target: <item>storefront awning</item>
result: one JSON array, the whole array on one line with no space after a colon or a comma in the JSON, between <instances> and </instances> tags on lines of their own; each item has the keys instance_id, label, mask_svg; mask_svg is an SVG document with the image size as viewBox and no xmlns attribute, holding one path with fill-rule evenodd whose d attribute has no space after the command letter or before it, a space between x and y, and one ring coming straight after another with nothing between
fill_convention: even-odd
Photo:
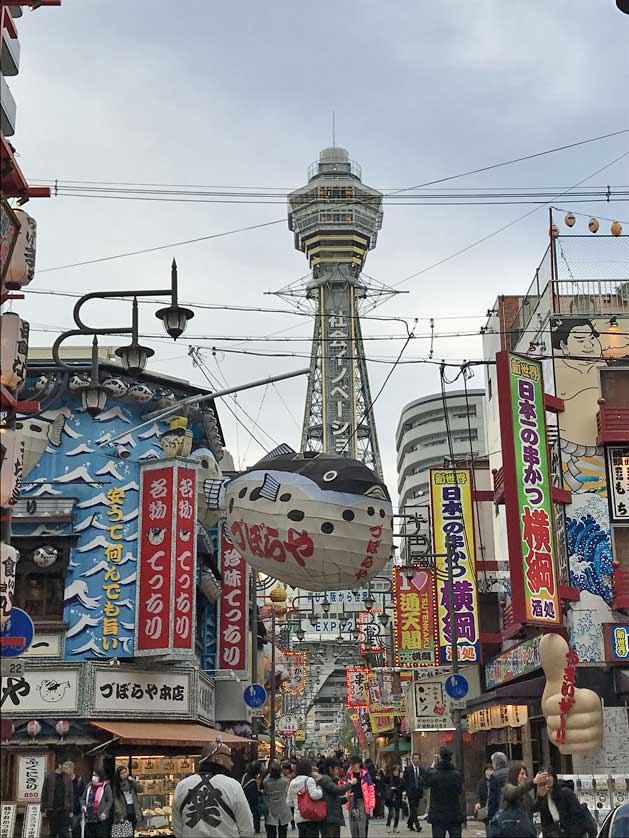
<instances>
[{"instance_id":1,"label":"storefront awning","mask_svg":"<svg viewBox=\"0 0 629 838\"><path fill-rule=\"evenodd\" d=\"M467 701L466 707L468 711L496 704L516 704L523 703L529 700L533 701L541 699L545 684L545 677L535 677L528 680L508 684L482 694L478 697Z\"/></svg>"},{"instance_id":2,"label":"storefront awning","mask_svg":"<svg viewBox=\"0 0 629 838\"><path fill-rule=\"evenodd\" d=\"M401 753L406 753L410 752L411 748L410 743L405 740L400 740L398 744L398 751ZM395 743L390 743L378 751L381 753L391 753L395 752Z\"/></svg>"},{"instance_id":3,"label":"storefront awning","mask_svg":"<svg viewBox=\"0 0 629 838\"><path fill-rule=\"evenodd\" d=\"M145 722L105 721L90 721L90 724L110 734L119 740L120 744L135 745L152 745L172 747L182 746L202 748L209 740L220 736L224 743L231 747L251 744L251 740L228 733L215 730L211 727L196 723L174 722Z\"/></svg>"}]
</instances>

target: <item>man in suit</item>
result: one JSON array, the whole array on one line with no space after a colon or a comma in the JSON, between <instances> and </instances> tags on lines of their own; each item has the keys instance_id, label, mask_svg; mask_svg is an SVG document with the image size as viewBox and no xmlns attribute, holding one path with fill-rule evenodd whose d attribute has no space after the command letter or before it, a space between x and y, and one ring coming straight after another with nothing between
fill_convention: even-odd
<instances>
[{"instance_id":1,"label":"man in suit","mask_svg":"<svg viewBox=\"0 0 629 838\"><path fill-rule=\"evenodd\" d=\"M418 817L418 807L423 796L424 774L424 770L421 764L421 755L418 753L413 754L411 764L407 765L404 770L403 779L403 785L407 795L409 810L409 817L407 822L408 830L420 832L421 828Z\"/></svg>"}]
</instances>

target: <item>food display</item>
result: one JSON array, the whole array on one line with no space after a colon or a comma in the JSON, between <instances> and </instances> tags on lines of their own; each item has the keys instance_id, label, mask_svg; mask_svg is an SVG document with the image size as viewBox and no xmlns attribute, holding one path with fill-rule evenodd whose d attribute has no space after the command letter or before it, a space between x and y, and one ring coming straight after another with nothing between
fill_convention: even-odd
<instances>
[{"instance_id":1,"label":"food display","mask_svg":"<svg viewBox=\"0 0 629 838\"><path fill-rule=\"evenodd\" d=\"M136 827L135 838L154 838L154 836L172 836L172 807L175 788L179 781L195 771L195 760L189 757L145 756L133 756L131 760L131 774L144 789L139 795L139 801L145 819ZM116 766L129 766L129 757L116 757Z\"/></svg>"}]
</instances>

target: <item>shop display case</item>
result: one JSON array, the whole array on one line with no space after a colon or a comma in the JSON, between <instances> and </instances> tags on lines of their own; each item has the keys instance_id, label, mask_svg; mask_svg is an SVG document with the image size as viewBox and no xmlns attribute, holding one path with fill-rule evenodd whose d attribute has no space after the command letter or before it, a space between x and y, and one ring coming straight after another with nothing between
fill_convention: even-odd
<instances>
[{"instance_id":1,"label":"shop display case","mask_svg":"<svg viewBox=\"0 0 629 838\"><path fill-rule=\"evenodd\" d=\"M172 810L174 791L179 781L195 771L195 760L190 757L150 756L133 756L131 760L131 775L143 787L143 791L139 796L139 802L144 814L144 820L139 824L135 834L137 838L154 838L154 836L172 836ZM117 757L115 765L129 767L129 757Z\"/></svg>"}]
</instances>

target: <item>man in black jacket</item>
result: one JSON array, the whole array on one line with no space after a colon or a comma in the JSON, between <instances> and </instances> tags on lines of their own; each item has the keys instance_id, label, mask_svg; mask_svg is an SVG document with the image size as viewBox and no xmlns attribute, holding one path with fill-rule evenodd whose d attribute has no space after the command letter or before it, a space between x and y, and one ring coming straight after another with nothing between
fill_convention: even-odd
<instances>
[{"instance_id":1,"label":"man in black jacket","mask_svg":"<svg viewBox=\"0 0 629 838\"><path fill-rule=\"evenodd\" d=\"M70 824L70 818L73 807L73 791L72 782L59 761L56 766L54 771L47 774L44 780L41 796L41 808L49 822L49 838L67 838Z\"/></svg>"},{"instance_id":2,"label":"man in black jacket","mask_svg":"<svg viewBox=\"0 0 629 838\"><path fill-rule=\"evenodd\" d=\"M507 758L505 754L501 752L495 752L491 757L491 761L494 771L489 781L489 789L487 803L487 823L489 823L498 811L500 807L503 789L507 782L508 777Z\"/></svg>"},{"instance_id":3,"label":"man in black jacket","mask_svg":"<svg viewBox=\"0 0 629 838\"><path fill-rule=\"evenodd\" d=\"M63 769L70 779L72 783L73 791L73 807L71 815L71 828L72 838L81 838L81 821L82 817L81 800L85 791L85 784L82 778L75 773L75 764L71 761L66 761L63 765Z\"/></svg>"},{"instance_id":4,"label":"man in black jacket","mask_svg":"<svg viewBox=\"0 0 629 838\"><path fill-rule=\"evenodd\" d=\"M441 745L439 752L439 758L425 775L424 780L425 785L430 788L430 802L428 814L428 821L432 826L432 838L462 838L462 826L465 818L461 803L461 799L463 791L463 773L452 765L452 752L447 746Z\"/></svg>"},{"instance_id":5,"label":"man in black jacket","mask_svg":"<svg viewBox=\"0 0 629 838\"><path fill-rule=\"evenodd\" d=\"M418 817L418 808L423 795L423 791L425 771L421 765L421 755L418 753L413 753L411 764L405 767L403 775L403 786L407 795L409 810L409 816L407 822L407 827L412 831L420 832L421 828Z\"/></svg>"}]
</instances>

